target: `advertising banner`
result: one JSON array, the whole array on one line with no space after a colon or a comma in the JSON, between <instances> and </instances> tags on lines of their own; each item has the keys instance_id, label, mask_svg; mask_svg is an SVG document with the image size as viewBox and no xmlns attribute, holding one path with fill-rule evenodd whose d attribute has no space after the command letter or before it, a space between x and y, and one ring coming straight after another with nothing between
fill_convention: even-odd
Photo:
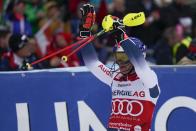
<instances>
[{"instance_id":1,"label":"advertising banner","mask_svg":"<svg viewBox=\"0 0 196 131\"><path fill-rule=\"evenodd\" d=\"M37 71L23 72L6 72L0 73L0 131L106 131L108 119L111 107L111 91L109 87L97 79L85 68L81 67L80 68L62 69ZM161 94L157 104L153 120L152 131L194 131L196 119L196 73L196 67L153 67L158 76L160 88L161 88Z\"/></svg>"}]
</instances>

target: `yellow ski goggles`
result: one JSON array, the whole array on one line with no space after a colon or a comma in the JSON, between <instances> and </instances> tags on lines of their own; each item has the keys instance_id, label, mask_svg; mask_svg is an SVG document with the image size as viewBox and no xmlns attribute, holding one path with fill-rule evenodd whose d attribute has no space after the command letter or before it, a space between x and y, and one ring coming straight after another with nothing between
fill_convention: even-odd
<instances>
[{"instance_id":1,"label":"yellow ski goggles","mask_svg":"<svg viewBox=\"0 0 196 131\"><path fill-rule=\"evenodd\" d=\"M127 57L126 53L122 52L117 52L113 55L115 55L115 57L117 64L126 64L130 62L128 56Z\"/></svg>"}]
</instances>

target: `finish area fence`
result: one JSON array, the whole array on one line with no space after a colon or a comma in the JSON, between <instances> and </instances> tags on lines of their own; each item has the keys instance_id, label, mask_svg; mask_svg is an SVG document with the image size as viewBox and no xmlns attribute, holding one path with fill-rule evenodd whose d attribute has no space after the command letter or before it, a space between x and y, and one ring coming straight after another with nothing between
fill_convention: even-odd
<instances>
[{"instance_id":1,"label":"finish area fence","mask_svg":"<svg viewBox=\"0 0 196 131\"><path fill-rule=\"evenodd\" d=\"M111 90L108 87L97 79L84 67L79 67L77 68L61 69L21 72L0 72L0 131L94 131L106 131L108 117L110 113ZM152 131L195 131L196 127L196 66L174 67L157 67L153 67L158 76L159 82L161 90L161 94L157 104L153 120Z\"/></svg>"}]
</instances>

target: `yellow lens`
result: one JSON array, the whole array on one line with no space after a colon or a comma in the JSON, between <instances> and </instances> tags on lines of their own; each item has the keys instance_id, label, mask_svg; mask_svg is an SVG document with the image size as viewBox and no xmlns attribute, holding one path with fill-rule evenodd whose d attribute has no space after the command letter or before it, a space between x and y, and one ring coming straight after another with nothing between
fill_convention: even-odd
<instances>
[{"instance_id":1,"label":"yellow lens","mask_svg":"<svg viewBox=\"0 0 196 131\"><path fill-rule=\"evenodd\" d=\"M116 59L117 63L118 61L125 62L129 61L129 60L128 56L124 53L123 52L119 52L115 54Z\"/></svg>"}]
</instances>

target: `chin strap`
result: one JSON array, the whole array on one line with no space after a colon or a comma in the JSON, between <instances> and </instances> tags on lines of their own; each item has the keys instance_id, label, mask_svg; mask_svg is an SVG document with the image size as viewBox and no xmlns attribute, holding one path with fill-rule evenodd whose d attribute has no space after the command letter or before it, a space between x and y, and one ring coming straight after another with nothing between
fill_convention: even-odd
<instances>
[{"instance_id":1,"label":"chin strap","mask_svg":"<svg viewBox=\"0 0 196 131\"><path fill-rule=\"evenodd\" d=\"M117 68L116 64L117 66L117 62L115 60L110 68L109 68L111 73L113 74L117 72L117 73L120 73L124 75L127 75L131 73L135 70L134 66L132 66L132 67L128 73L124 74L121 72L119 67ZM128 68L127 72L129 70ZM120 72L118 72L118 71L119 71Z\"/></svg>"}]
</instances>

